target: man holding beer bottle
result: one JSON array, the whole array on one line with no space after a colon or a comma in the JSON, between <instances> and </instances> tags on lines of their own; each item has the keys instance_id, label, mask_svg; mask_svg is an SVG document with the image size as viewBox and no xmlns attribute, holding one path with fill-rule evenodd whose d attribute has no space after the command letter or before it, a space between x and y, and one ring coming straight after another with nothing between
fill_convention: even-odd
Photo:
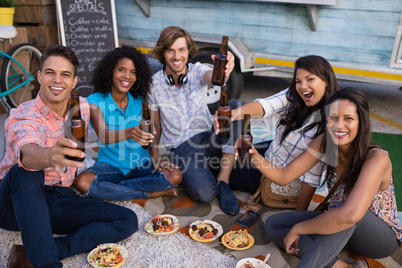
<instances>
[{"instance_id":1,"label":"man holding beer bottle","mask_svg":"<svg viewBox=\"0 0 402 268\"><path fill-rule=\"evenodd\" d=\"M82 158L86 154L77 148L77 142L65 137L65 123L68 118L68 106L70 93L77 83L78 60L71 49L58 45L50 45L41 58L38 79L40 86L40 92L34 100L21 104L5 123L5 130L7 141L7 151L0 167L0 227L7 230L20 231L28 260L34 267L62 267L61 260L79 253L90 251L98 245L103 243L120 241L128 237L138 229L137 215L131 210L120 206L96 199L80 197L70 188L74 180L76 170L83 167L83 163L67 159L66 156ZM17 246L10 255L8 264L12 267L26 267L20 254L24 253L24 248ZM89 105L85 99L81 98L80 103L82 117L88 127L89 120ZM53 232L64 236L53 237Z\"/></svg>"},{"instance_id":2,"label":"man holding beer bottle","mask_svg":"<svg viewBox=\"0 0 402 268\"><path fill-rule=\"evenodd\" d=\"M153 75L153 84L149 98L149 104L152 111L156 130L155 143L152 156L157 166L160 161L158 146L162 133L164 140L164 144L170 152L170 158L172 162L168 164L172 169L176 164L183 173L182 185L196 203L208 203L218 196L221 208L225 213L234 215L238 213L239 209L238 201L231 191L228 183L229 173L228 159L234 158L234 148L233 144L240 130L240 126L232 126L233 131L230 139L224 139L214 134L213 127L213 118L209 112L206 100L207 85L212 86L211 80L213 71L209 67L198 62L194 64L188 62L197 52L196 46L190 34L179 27L171 26L163 29L154 49L149 53L151 57L158 59L160 63L164 65L163 69ZM224 81L227 81L234 66L234 55L228 51L226 60ZM216 180L210 168L212 163L220 163L220 171ZM230 101L232 109L241 105L240 101ZM215 60L216 56L212 54L212 59Z\"/></svg>"}]
</instances>

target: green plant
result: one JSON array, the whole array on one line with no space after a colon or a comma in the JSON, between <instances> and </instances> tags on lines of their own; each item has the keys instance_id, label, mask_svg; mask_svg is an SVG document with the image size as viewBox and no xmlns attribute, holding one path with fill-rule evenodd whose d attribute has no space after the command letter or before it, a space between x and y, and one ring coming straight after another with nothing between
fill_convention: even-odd
<instances>
[{"instance_id":1,"label":"green plant","mask_svg":"<svg viewBox=\"0 0 402 268\"><path fill-rule=\"evenodd\" d=\"M0 0L0 7L14 7L14 0Z\"/></svg>"}]
</instances>

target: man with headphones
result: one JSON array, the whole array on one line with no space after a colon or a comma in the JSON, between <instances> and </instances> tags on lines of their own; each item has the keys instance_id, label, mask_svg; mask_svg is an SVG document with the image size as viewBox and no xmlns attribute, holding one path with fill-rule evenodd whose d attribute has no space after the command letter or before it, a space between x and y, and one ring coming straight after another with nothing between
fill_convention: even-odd
<instances>
[{"instance_id":1,"label":"man with headphones","mask_svg":"<svg viewBox=\"0 0 402 268\"><path fill-rule=\"evenodd\" d=\"M158 59L165 68L153 75L153 84L149 98L150 107L152 111L156 134L154 138L156 146L152 149L152 156L157 168L165 168L169 169L178 168L183 172L182 185L196 203L208 203L212 201L218 196L221 208L225 213L233 215L238 214L239 206L237 199L230 190L229 183L229 159L234 159L234 142L240 133L239 122L233 122L231 140L221 138L214 133L213 124L213 118L209 112L206 100L207 85L211 86L212 69L198 62L194 64L188 62L197 52L196 45L189 33L179 27L171 26L162 30L154 49L149 53L151 57ZM162 132L165 146L170 152L170 162L161 163L158 147ZM225 81L227 81L234 66L234 55L228 51L225 75ZM210 168L214 163L220 170L216 180ZM241 105L241 101L231 100L229 104L233 109ZM215 60L215 54L211 58Z\"/></svg>"}]
</instances>

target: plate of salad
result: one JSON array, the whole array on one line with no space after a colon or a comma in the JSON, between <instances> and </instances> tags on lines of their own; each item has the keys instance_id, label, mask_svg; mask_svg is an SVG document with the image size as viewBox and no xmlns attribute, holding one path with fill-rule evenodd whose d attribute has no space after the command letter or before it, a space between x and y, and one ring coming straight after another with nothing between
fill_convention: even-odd
<instances>
[{"instance_id":1,"label":"plate of salad","mask_svg":"<svg viewBox=\"0 0 402 268\"><path fill-rule=\"evenodd\" d=\"M213 241L223 234L223 230L222 226L218 223L213 221L207 220L200 221L200 220L192 223L189 227L189 233L190 237L197 241L204 242L209 242Z\"/></svg>"},{"instance_id":2,"label":"plate of salad","mask_svg":"<svg viewBox=\"0 0 402 268\"><path fill-rule=\"evenodd\" d=\"M168 214L164 214L162 215L158 215L154 216L151 220L147 221L144 227L145 231L153 235L166 235L171 234L177 231L178 230L180 225L178 220L175 216Z\"/></svg>"},{"instance_id":3,"label":"plate of salad","mask_svg":"<svg viewBox=\"0 0 402 268\"><path fill-rule=\"evenodd\" d=\"M120 245L112 243L103 244L99 245L89 253L87 257L87 261L95 268L106 267L113 267L117 268L124 264L128 256L128 252L126 248Z\"/></svg>"}]
</instances>

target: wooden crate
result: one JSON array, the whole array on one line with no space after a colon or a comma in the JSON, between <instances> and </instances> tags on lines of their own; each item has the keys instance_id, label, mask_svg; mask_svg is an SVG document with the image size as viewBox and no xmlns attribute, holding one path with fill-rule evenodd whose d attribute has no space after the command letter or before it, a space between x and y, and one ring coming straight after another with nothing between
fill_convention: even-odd
<instances>
[{"instance_id":1,"label":"wooden crate","mask_svg":"<svg viewBox=\"0 0 402 268\"><path fill-rule=\"evenodd\" d=\"M32 0L28 1L22 0L17 0L16 3L15 8L14 23L19 24L43 24L47 25L52 24L56 24L57 22L56 8L55 5L54 0Z\"/></svg>"},{"instance_id":2,"label":"wooden crate","mask_svg":"<svg viewBox=\"0 0 402 268\"><path fill-rule=\"evenodd\" d=\"M55 43L58 43L58 39L57 24L53 24L49 25L43 25L33 26L29 25L22 26L27 29L28 35L28 42L36 46L42 51L44 51L47 45Z\"/></svg>"}]
</instances>

